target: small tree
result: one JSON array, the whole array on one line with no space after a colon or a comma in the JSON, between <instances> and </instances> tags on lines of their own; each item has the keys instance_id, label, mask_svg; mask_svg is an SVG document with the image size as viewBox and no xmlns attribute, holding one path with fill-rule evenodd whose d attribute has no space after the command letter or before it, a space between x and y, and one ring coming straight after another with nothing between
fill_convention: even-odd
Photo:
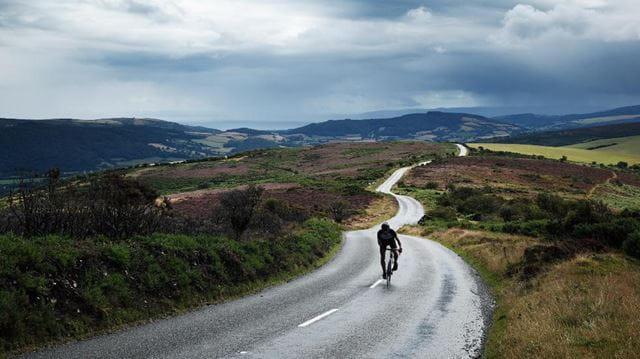
<instances>
[{"instance_id":1,"label":"small tree","mask_svg":"<svg viewBox=\"0 0 640 359\"><path fill-rule=\"evenodd\" d=\"M619 161L616 166L619 168L626 169L628 167L628 163L623 161Z\"/></svg>"},{"instance_id":2,"label":"small tree","mask_svg":"<svg viewBox=\"0 0 640 359\"><path fill-rule=\"evenodd\" d=\"M330 215L337 223L341 223L345 220L351 215L352 211L348 203L344 201L335 201L329 205L328 210Z\"/></svg>"},{"instance_id":3,"label":"small tree","mask_svg":"<svg viewBox=\"0 0 640 359\"><path fill-rule=\"evenodd\" d=\"M234 190L224 194L220 202L221 220L230 227L236 239L239 239L249 226L253 217L257 207L260 202L264 189L251 184L246 190Z\"/></svg>"}]
</instances>

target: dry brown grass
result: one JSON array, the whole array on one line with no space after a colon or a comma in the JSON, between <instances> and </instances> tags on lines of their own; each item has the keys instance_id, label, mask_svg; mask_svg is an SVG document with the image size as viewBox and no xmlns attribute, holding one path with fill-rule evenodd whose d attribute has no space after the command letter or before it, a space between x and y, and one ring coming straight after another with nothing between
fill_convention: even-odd
<instances>
[{"instance_id":1,"label":"dry brown grass","mask_svg":"<svg viewBox=\"0 0 640 359\"><path fill-rule=\"evenodd\" d=\"M431 235L430 238L434 239L450 247L463 249L469 255L473 256L477 260L485 267L496 274L503 275L510 264L517 263L521 258L526 248L539 241L529 237L488 232L474 231L459 229L451 229L445 232L438 232Z\"/></svg>"},{"instance_id":2,"label":"dry brown grass","mask_svg":"<svg viewBox=\"0 0 640 359\"><path fill-rule=\"evenodd\" d=\"M530 289L507 292L503 293L505 303L508 308L506 334L496 341L495 345L502 357L547 357L596 358L637 358L640 352L640 339L637 335L640 331L640 272L636 264L632 264L625 258L617 254L594 254L581 256L572 260L558 264L537 280Z\"/></svg>"},{"instance_id":3,"label":"dry brown grass","mask_svg":"<svg viewBox=\"0 0 640 359\"><path fill-rule=\"evenodd\" d=\"M352 217L347 221L345 223L345 227L349 230L356 230L367 229L392 217L398 212L398 202L392 197L386 195L375 200L365 209L363 214L357 215Z\"/></svg>"},{"instance_id":4,"label":"dry brown grass","mask_svg":"<svg viewBox=\"0 0 640 359\"><path fill-rule=\"evenodd\" d=\"M473 262L484 272L488 272L498 305L491 334L488 341L485 356L492 358L638 358L640 350L640 264L616 253L578 255L573 259L549 266L547 270L531 281L526 283L504 275L509 264L520 260L528 245L539 243L536 239L500 234L454 229L434 234L432 238L454 249Z\"/></svg>"}]
</instances>

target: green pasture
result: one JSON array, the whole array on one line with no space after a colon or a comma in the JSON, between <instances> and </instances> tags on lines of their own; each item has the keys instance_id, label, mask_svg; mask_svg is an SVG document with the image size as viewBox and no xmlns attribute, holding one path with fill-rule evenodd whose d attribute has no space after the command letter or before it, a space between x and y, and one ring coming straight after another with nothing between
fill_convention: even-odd
<instances>
[{"instance_id":1,"label":"green pasture","mask_svg":"<svg viewBox=\"0 0 640 359\"><path fill-rule=\"evenodd\" d=\"M614 165L621 161L626 162L630 165L640 163L640 154L633 154L603 150L589 150L581 148L567 147L556 147L518 144L473 143L468 145L473 148L477 148L481 147L493 151L501 151L519 153L529 155L543 156L552 159L560 159L564 156L570 161L586 163L593 163L593 162L605 164Z\"/></svg>"}]
</instances>

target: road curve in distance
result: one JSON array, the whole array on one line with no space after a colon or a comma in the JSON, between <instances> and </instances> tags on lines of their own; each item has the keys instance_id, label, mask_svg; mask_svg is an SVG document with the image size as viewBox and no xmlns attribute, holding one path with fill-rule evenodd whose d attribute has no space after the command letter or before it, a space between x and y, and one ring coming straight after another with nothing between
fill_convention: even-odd
<instances>
[{"instance_id":1,"label":"road curve in distance","mask_svg":"<svg viewBox=\"0 0 640 359\"><path fill-rule=\"evenodd\" d=\"M467 156L469 151L467 147L461 144L456 144L459 150L458 156Z\"/></svg>"},{"instance_id":2,"label":"road curve in distance","mask_svg":"<svg viewBox=\"0 0 640 359\"><path fill-rule=\"evenodd\" d=\"M26 355L27 358L472 358L480 356L491 313L492 301L487 289L475 271L453 252L437 243L423 238L401 235L404 251L401 257L399 270L394 274L391 286L387 288L382 281L376 237L377 226L367 230L345 232L343 246L335 258L319 269L289 282L241 299L201 308L189 313L109 334ZM399 201L399 211L389 222L394 228L418 222L425 212L414 198L391 193L392 187L410 168L398 169L379 187L380 191L393 195ZM460 156L467 153L461 149Z\"/></svg>"}]
</instances>

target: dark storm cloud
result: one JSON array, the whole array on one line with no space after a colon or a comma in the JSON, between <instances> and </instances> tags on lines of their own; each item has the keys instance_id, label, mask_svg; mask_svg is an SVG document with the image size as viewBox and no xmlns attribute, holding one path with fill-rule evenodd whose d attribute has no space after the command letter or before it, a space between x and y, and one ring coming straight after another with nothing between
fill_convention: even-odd
<instances>
[{"instance_id":1,"label":"dark storm cloud","mask_svg":"<svg viewBox=\"0 0 640 359\"><path fill-rule=\"evenodd\" d=\"M634 16L640 8L634 0L534 0L525 2L501 0L400 0L260 1L256 0L203 2L195 0L33 0L28 3L9 0L0 0L0 72L0 105L6 112L1 116L28 117L98 117L116 115L155 116L189 120L314 121L346 114L389 108L459 106L564 106L574 108L585 102L605 107L640 101L640 67L636 65L640 50L640 21Z\"/></svg>"}]
</instances>

